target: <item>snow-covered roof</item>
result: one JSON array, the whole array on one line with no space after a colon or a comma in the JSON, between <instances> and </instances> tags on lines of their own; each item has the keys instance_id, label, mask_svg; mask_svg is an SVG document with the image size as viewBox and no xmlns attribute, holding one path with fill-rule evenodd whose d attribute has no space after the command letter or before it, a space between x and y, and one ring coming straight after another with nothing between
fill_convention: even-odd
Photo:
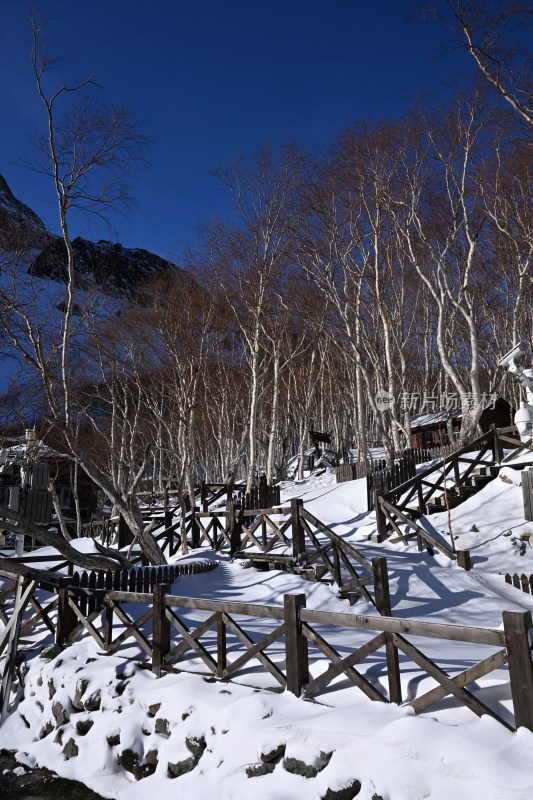
<instances>
[{"instance_id":1,"label":"snow-covered roof","mask_svg":"<svg viewBox=\"0 0 533 800\"><path fill-rule=\"evenodd\" d=\"M22 464L27 455L27 445L24 437L21 437L18 443L7 447L0 448L0 474L13 465L18 465ZM56 459L72 459L69 455L60 453L39 440L32 444L33 457L39 460Z\"/></svg>"},{"instance_id":2,"label":"snow-covered roof","mask_svg":"<svg viewBox=\"0 0 533 800\"><path fill-rule=\"evenodd\" d=\"M411 430L428 426L431 426L440 424L445 425L448 419L458 420L462 419L462 412L460 408L456 408L454 409L437 411L426 414L416 416L411 421Z\"/></svg>"}]
</instances>

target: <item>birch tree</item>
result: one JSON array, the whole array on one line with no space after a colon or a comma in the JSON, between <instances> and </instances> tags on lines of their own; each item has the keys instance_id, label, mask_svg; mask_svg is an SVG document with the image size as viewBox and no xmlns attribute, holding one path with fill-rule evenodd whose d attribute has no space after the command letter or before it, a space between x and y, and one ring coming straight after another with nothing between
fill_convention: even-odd
<instances>
[{"instance_id":1,"label":"birch tree","mask_svg":"<svg viewBox=\"0 0 533 800\"><path fill-rule=\"evenodd\" d=\"M96 87L92 75L73 85L50 86L51 74L55 62L46 55L43 44L44 23L32 17L33 40L31 62L37 89L46 120L46 134L35 139L35 157L28 165L49 177L55 194L66 261L66 288L62 308L61 330L51 350L34 326L32 317L24 308L11 307L11 315L25 331L25 338L11 337L12 343L30 367L40 376L51 422L61 434L66 446L88 475L102 490L123 516L147 557L153 563L165 563L164 555L144 524L139 507L118 491L112 479L83 448L78 435L78 414L72 384L73 360L76 347L76 293L78 280L71 231L71 213L94 214L108 220L110 211L131 204L130 183L132 171L144 157L145 139L139 134L128 110L119 108L105 109L89 99L85 99L78 105L72 105L72 98L85 97L84 91ZM9 335L9 324L5 323L4 328Z\"/></svg>"}]
</instances>

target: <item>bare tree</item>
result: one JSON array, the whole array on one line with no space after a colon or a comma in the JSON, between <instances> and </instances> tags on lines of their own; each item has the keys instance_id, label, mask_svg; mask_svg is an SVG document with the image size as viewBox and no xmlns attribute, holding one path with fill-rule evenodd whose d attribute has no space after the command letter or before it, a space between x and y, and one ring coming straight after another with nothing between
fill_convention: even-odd
<instances>
[{"instance_id":1,"label":"bare tree","mask_svg":"<svg viewBox=\"0 0 533 800\"><path fill-rule=\"evenodd\" d=\"M35 140L35 157L27 165L51 178L55 192L66 261L66 296L60 307L63 312L60 331L54 330L46 339L28 308L12 303L2 323L4 330L27 364L40 376L51 422L76 460L96 485L100 487L123 516L151 563L164 563L165 556L143 523L139 507L117 489L116 484L83 446L79 436L79 413L73 379L76 364L74 359L82 326L77 316L76 294L78 279L70 229L71 213L76 210L84 214L94 214L108 221L111 211L131 205L130 182L132 171L144 157L145 139L139 132L128 110L120 108L103 108L89 98L72 107L72 101L82 91L95 86L92 75L76 84L49 88L52 67L56 63L45 54L43 42L44 23L32 18L33 40L31 62L40 99L45 112L47 133ZM62 103L67 104L67 113L61 116Z\"/></svg>"},{"instance_id":2,"label":"bare tree","mask_svg":"<svg viewBox=\"0 0 533 800\"><path fill-rule=\"evenodd\" d=\"M441 17L459 36L463 46L473 59L479 71L487 81L528 126L533 126L533 87L531 69L531 54L529 49L533 26L533 5L529 2L518 2L510 0L491 2L487 0L444 0L450 14Z\"/></svg>"}]
</instances>

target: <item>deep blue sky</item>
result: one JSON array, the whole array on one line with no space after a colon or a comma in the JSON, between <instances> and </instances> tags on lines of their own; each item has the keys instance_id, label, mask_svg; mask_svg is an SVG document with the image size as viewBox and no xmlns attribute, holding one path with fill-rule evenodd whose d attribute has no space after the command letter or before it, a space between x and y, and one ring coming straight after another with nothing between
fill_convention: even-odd
<instances>
[{"instance_id":1,"label":"deep blue sky","mask_svg":"<svg viewBox=\"0 0 533 800\"><path fill-rule=\"evenodd\" d=\"M409 20L421 0L187 0L40 0L38 15L47 19L48 54L63 58L56 70L57 81L73 83L91 73L105 89L97 94L103 102L129 105L144 122L143 130L153 141L150 151L151 168L144 170L134 188L138 207L127 219L114 219L118 239L127 247L144 247L167 257L175 255L181 245L193 241L196 224L212 215L228 215L228 199L209 170L242 154L249 157L259 145L294 139L308 146L326 144L354 120L399 117L415 98L439 99L472 73L467 57L444 47L444 30L436 23ZM16 196L31 206L53 231L58 229L53 190L47 180L12 163L30 153L28 136L45 123L34 84L29 59L31 46L30 5L21 0L0 0L0 74L2 105L0 132L0 169ZM77 227L74 232L94 239L109 238L107 231L95 223Z\"/></svg>"}]
</instances>

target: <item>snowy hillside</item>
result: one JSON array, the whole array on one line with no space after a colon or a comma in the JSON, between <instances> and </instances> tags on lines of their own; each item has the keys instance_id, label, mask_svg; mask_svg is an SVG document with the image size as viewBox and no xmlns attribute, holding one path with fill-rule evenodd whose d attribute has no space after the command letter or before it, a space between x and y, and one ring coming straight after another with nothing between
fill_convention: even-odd
<instances>
[{"instance_id":1,"label":"snowy hillside","mask_svg":"<svg viewBox=\"0 0 533 800\"><path fill-rule=\"evenodd\" d=\"M213 681L197 658L198 675L171 673L159 679L137 665L143 654L134 644L114 656L102 656L94 641L86 638L50 659L33 658L26 676L25 698L0 729L0 747L17 750L21 764L47 766L63 776L81 780L106 798L141 800L155 794L162 800L189 794L195 798L262 798L271 800L358 797L364 800L451 800L526 800L533 795L533 733L521 727L515 734L487 715L479 718L449 696L417 716L411 707L372 702L342 676L312 702L281 692L269 673L253 665L228 683ZM451 532L462 549L470 548L474 568L468 573L443 556L434 557L402 544L374 544L375 520L367 512L364 480L335 485L331 475L285 485L282 501L301 496L308 510L368 556L385 555L389 566L393 617L501 629L503 611L533 610L533 598L504 583L505 572L533 573L532 523L524 522L519 472L503 467L499 475L478 493L451 512ZM335 586L307 582L297 575L253 570L246 561L201 551L202 556L220 560L218 568L205 574L183 576L172 586L174 595L282 606L284 593L306 593L308 608L371 615L377 613L371 604L359 601L352 606L336 597ZM491 648L446 640L426 640L423 650L453 674L490 654ZM506 668L497 669L474 684L477 696L511 723L512 705ZM401 670L403 698L412 701L435 683L412 663ZM339 629L335 645L339 652L350 651L369 637L359 630ZM377 655L357 666L376 686L387 683L382 660ZM451 537L448 516L440 513L423 522L444 537ZM315 677L329 666L325 658L314 658L309 668ZM190 626L198 624L198 612L191 610L183 617Z\"/></svg>"}]
</instances>

